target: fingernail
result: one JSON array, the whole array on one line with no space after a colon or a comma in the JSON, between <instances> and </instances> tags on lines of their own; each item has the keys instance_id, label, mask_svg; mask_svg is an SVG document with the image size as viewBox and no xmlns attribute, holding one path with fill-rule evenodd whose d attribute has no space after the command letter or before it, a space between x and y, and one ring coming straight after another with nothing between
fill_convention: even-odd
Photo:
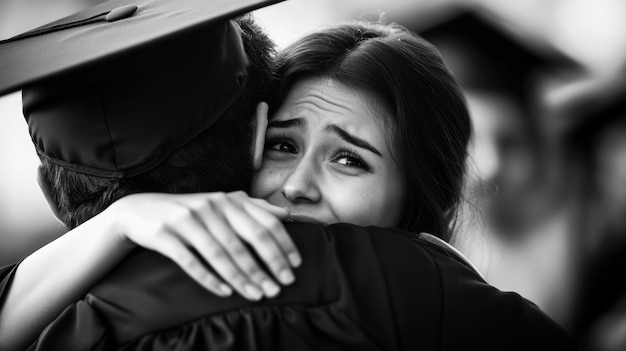
<instances>
[{"instance_id":1,"label":"fingernail","mask_svg":"<svg viewBox=\"0 0 626 351\"><path fill-rule=\"evenodd\" d=\"M295 253L290 253L288 256L288 258L290 262L293 267L299 267L302 262L302 260L299 254Z\"/></svg>"},{"instance_id":2,"label":"fingernail","mask_svg":"<svg viewBox=\"0 0 626 351\"><path fill-rule=\"evenodd\" d=\"M273 297L277 295L280 290L279 286L273 282L269 280L266 280L261 283L261 286L264 292L267 297Z\"/></svg>"},{"instance_id":3,"label":"fingernail","mask_svg":"<svg viewBox=\"0 0 626 351\"><path fill-rule=\"evenodd\" d=\"M287 285L293 283L293 282L295 279L294 275L293 274L290 270L284 270L279 273L278 277L281 282L282 283Z\"/></svg>"},{"instance_id":4,"label":"fingernail","mask_svg":"<svg viewBox=\"0 0 626 351\"><path fill-rule=\"evenodd\" d=\"M224 284L220 284L219 286L219 290L226 296L230 296L232 293L233 292L231 288L228 286Z\"/></svg>"},{"instance_id":5,"label":"fingernail","mask_svg":"<svg viewBox=\"0 0 626 351\"><path fill-rule=\"evenodd\" d=\"M260 300L263 294L261 290L259 290L256 286L249 284L245 284L244 286L244 290L246 294L250 299L255 300Z\"/></svg>"}]
</instances>

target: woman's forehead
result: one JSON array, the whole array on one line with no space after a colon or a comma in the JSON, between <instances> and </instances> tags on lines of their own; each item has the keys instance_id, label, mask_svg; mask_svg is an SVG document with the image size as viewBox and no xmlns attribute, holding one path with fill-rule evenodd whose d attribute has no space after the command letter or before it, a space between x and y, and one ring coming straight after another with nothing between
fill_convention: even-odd
<instances>
[{"instance_id":1,"label":"woman's forehead","mask_svg":"<svg viewBox=\"0 0 626 351\"><path fill-rule=\"evenodd\" d=\"M296 83L284 101L282 106L270 121L270 128L274 126L293 128L304 133L313 133L325 135L331 138L337 136L332 131L342 130L352 135L363 139L385 154L390 152L388 140L390 135L387 121L391 119L387 114L387 110L375 105L373 95L367 91L353 88L335 81L329 78L309 78Z\"/></svg>"},{"instance_id":2,"label":"woman's forehead","mask_svg":"<svg viewBox=\"0 0 626 351\"><path fill-rule=\"evenodd\" d=\"M296 118L302 118L306 120L326 120L335 124L358 125L382 122L388 118L386 109L381 108L377 97L369 91L348 86L327 77L316 77L303 79L295 83L272 120L284 120Z\"/></svg>"}]
</instances>

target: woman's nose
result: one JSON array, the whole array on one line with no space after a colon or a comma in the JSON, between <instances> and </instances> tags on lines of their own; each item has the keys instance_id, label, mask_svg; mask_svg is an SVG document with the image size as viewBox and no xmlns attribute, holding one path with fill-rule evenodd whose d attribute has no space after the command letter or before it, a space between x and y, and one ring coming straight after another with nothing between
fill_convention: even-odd
<instances>
[{"instance_id":1,"label":"woman's nose","mask_svg":"<svg viewBox=\"0 0 626 351\"><path fill-rule=\"evenodd\" d=\"M318 187L317 181L319 178L317 167L303 160L302 160L286 179L282 187L281 192L286 199L293 203L314 203L320 201L321 197L320 189Z\"/></svg>"}]
</instances>

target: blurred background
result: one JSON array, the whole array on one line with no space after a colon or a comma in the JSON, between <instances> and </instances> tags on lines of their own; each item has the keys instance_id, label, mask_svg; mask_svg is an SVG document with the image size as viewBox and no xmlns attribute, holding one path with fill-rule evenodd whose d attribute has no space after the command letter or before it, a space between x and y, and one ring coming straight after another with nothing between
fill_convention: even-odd
<instances>
[{"instance_id":1,"label":"blurred background","mask_svg":"<svg viewBox=\"0 0 626 351\"><path fill-rule=\"evenodd\" d=\"M356 18L378 19L399 23L420 34L436 45L465 90L474 123L475 134L469 151L471 156L463 215L453 243L477 265L488 282L503 290L516 292L535 303L577 338L583 350L626 350L626 149L626 3L622 0L386 0L291 0L255 12L255 16L280 48L302 35L329 24ZM41 194L36 181L37 158L21 113L21 94L15 93L0 98L0 265L17 261L63 233ZM2 0L0 4L0 39L4 39L101 2L96 0Z\"/></svg>"}]
</instances>

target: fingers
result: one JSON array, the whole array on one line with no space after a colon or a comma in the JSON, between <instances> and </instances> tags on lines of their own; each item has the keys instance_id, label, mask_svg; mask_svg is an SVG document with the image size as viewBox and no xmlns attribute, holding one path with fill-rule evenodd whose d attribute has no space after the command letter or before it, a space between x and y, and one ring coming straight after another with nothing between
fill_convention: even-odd
<instances>
[{"instance_id":1,"label":"fingers","mask_svg":"<svg viewBox=\"0 0 626 351\"><path fill-rule=\"evenodd\" d=\"M154 241L154 245L150 248L171 259L187 274L198 283L202 286L218 296L226 297L232 295L232 289L210 272L207 269L189 249L186 245L170 232L161 234Z\"/></svg>"},{"instance_id":2,"label":"fingers","mask_svg":"<svg viewBox=\"0 0 626 351\"><path fill-rule=\"evenodd\" d=\"M275 277L283 284L287 285L293 283L295 278L285 254L273 236L275 233L284 232L282 235L287 235L283 226L275 217L249 203L249 206L236 206L232 202L228 202L223 208L225 217L232 228L236 232L246 241L252 245L257 253ZM252 212L248 212L247 207L254 208ZM264 225L269 223L269 227Z\"/></svg>"},{"instance_id":3,"label":"fingers","mask_svg":"<svg viewBox=\"0 0 626 351\"><path fill-rule=\"evenodd\" d=\"M216 242L211 245L222 247L230 262L219 262L214 259L215 252L204 257L216 269L218 269L217 265L224 266L222 271L219 272L221 276L239 292L245 296L257 301L264 294L268 297L274 297L279 293L280 288L262 269L227 221L216 208L209 203L210 209L198 213L206 227L210 229L210 234L214 237ZM205 240L204 238L198 238L198 241Z\"/></svg>"},{"instance_id":4,"label":"fingers","mask_svg":"<svg viewBox=\"0 0 626 351\"><path fill-rule=\"evenodd\" d=\"M295 279L291 267L297 267L301 261L300 254L280 220L288 217L290 211L258 199L253 199L243 192L175 195L155 194L151 196L138 197L128 211L131 218L123 228L126 237L137 244L156 251L173 260L194 280L218 296L229 296L233 289L249 300L258 300L264 296L273 297L279 293L281 287L274 281L273 276L284 284L291 284ZM269 270L265 270L244 242L249 244Z\"/></svg>"},{"instance_id":5,"label":"fingers","mask_svg":"<svg viewBox=\"0 0 626 351\"><path fill-rule=\"evenodd\" d=\"M194 248L195 252L217 272L228 285L232 286L242 297L255 301L261 299L264 293L259 287L265 286L269 297L275 296L279 290L278 286L274 283L274 287L267 284L261 285L266 281L270 281L266 274L259 269L253 270L256 264L247 250L236 235L228 232L229 228L219 216L213 215L205 220L199 217L201 213L208 214L212 211L190 211L191 216L176 223L175 227L177 235L181 236L188 245ZM204 224L210 220L210 228Z\"/></svg>"},{"instance_id":6,"label":"fingers","mask_svg":"<svg viewBox=\"0 0 626 351\"><path fill-rule=\"evenodd\" d=\"M259 208L247 203L244 203L244 209L265 228L267 228L272 235L278 246L283 253L288 259L292 267L299 267L302 261L300 254L290 235L288 234L283 225L276 217L269 216Z\"/></svg>"}]
</instances>

